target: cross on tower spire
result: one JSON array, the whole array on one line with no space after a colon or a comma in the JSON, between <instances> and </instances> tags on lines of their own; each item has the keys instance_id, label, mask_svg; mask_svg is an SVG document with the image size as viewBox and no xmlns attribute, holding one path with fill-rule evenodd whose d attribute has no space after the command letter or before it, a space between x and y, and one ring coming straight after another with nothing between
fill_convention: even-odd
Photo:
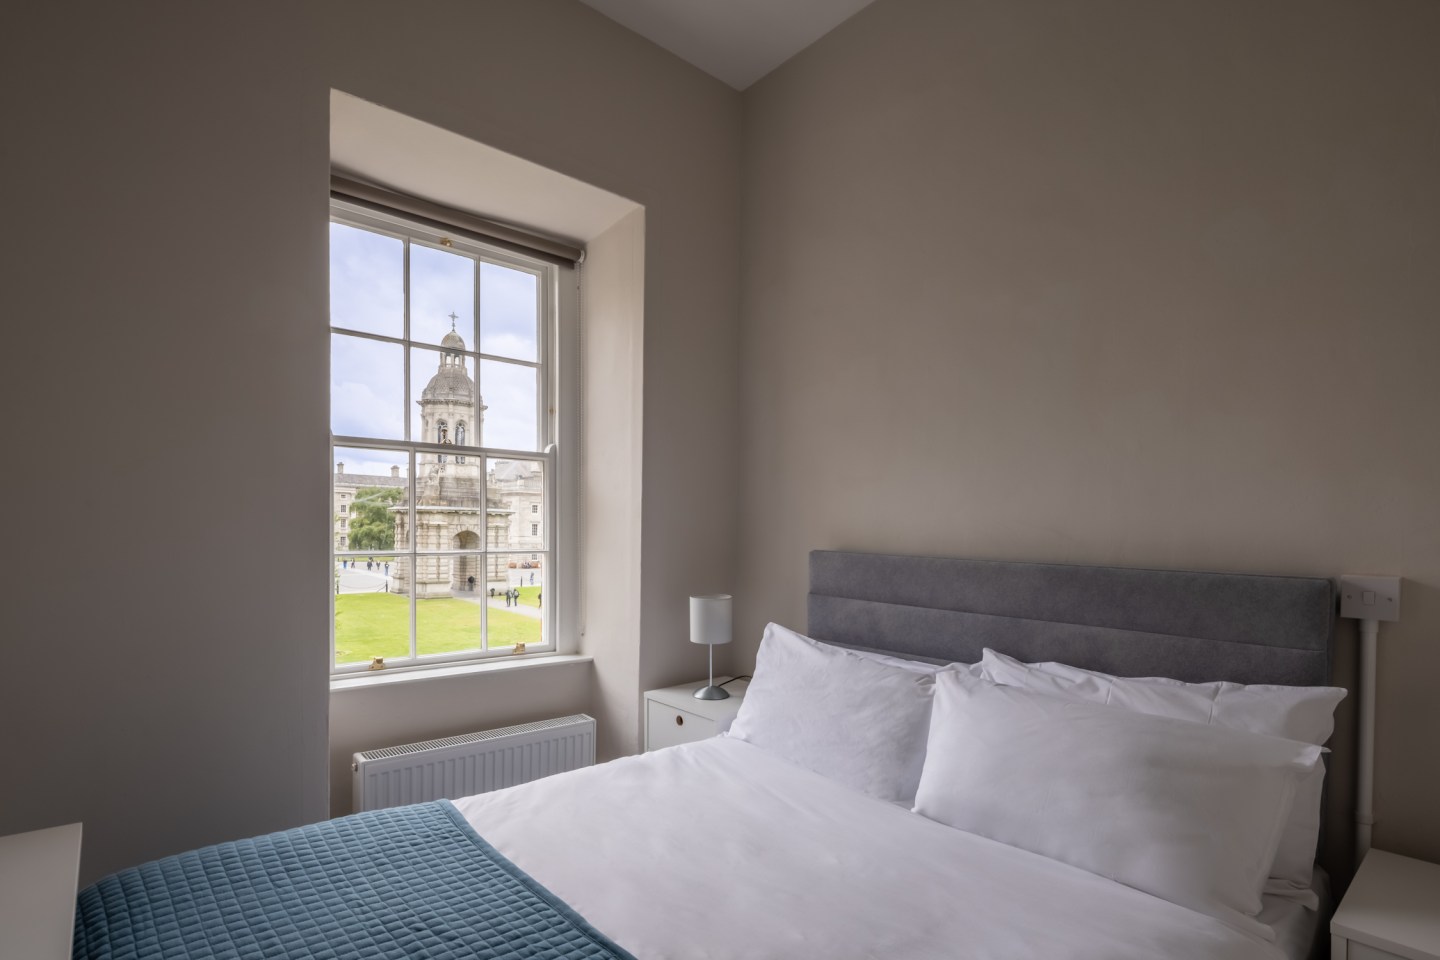
<instances>
[{"instance_id":1,"label":"cross on tower spire","mask_svg":"<svg viewBox=\"0 0 1440 960\"><path fill-rule=\"evenodd\" d=\"M449 317L452 321L452 331L455 331L456 326L456 322L458 318L457 314L452 311Z\"/></svg>"}]
</instances>

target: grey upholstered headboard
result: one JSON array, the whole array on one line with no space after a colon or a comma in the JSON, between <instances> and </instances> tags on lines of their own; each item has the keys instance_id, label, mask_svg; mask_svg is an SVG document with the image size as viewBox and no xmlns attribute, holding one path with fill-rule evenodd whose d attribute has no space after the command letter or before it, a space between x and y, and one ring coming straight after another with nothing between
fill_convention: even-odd
<instances>
[{"instance_id":1,"label":"grey upholstered headboard","mask_svg":"<svg viewBox=\"0 0 1440 960\"><path fill-rule=\"evenodd\" d=\"M816 550L810 554L809 634L820 640L938 662L975 662L987 646L1026 661L1056 660L1121 676L1166 676L1189 682L1223 681L1319 686L1329 682L1336 605L1334 585L1326 579L896 556Z\"/></svg>"}]
</instances>

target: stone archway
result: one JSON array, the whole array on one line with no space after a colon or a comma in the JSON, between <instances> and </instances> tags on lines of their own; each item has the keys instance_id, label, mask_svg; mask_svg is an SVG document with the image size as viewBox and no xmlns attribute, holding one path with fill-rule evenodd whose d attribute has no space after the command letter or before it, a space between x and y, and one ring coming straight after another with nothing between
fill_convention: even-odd
<instances>
[{"instance_id":1,"label":"stone archway","mask_svg":"<svg viewBox=\"0 0 1440 960\"><path fill-rule=\"evenodd\" d=\"M467 595L484 590L485 586L480 559L477 555L469 554L451 557L451 568L452 572L450 590L452 595ZM464 530L452 536L450 550L479 550L482 545L481 537L473 531Z\"/></svg>"}]
</instances>

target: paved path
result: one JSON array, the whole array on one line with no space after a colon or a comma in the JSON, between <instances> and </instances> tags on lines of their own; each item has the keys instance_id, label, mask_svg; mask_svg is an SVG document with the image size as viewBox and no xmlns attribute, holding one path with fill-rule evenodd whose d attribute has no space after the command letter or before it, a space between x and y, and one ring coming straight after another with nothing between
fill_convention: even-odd
<instances>
[{"instance_id":1,"label":"paved path","mask_svg":"<svg viewBox=\"0 0 1440 960\"><path fill-rule=\"evenodd\" d=\"M459 592L452 594L454 598L479 605L483 600L492 609L503 610L533 619L542 619L542 614L539 608L521 604L506 606L503 595L494 598L490 598L477 590L475 593L465 592Z\"/></svg>"},{"instance_id":2,"label":"paved path","mask_svg":"<svg viewBox=\"0 0 1440 960\"><path fill-rule=\"evenodd\" d=\"M522 604L506 607L503 596L487 600L489 607L493 609L501 609L537 620L542 619L542 614L539 608Z\"/></svg>"},{"instance_id":3,"label":"paved path","mask_svg":"<svg viewBox=\"0 0 1440 960\"><path fill-rule=\"evenodd\" d=\"M388 578L384 572L383 564L372 571L367 571L362 564L345 568L339 570L339 593L343 594L384 592Z\"/></svg>"}]
</instances>

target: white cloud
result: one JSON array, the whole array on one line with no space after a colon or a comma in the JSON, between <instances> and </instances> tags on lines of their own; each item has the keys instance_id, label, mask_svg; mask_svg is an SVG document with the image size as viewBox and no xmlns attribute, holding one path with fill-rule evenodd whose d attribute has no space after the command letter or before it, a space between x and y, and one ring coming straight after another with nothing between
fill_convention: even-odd
<instances>
[{"instance_id":1,"label":"white cloud","mask_svg":"<svg viewBox=\"0 0 1440 960\"><path fill-rule=\"evenodd\" d=\"M336 334L332 334L331 389L332 432L343 435L403 439L404 388L401 361L403 350L400 346Z\"/></svg>"},{"instance_id":2,"label":"white cloud","mask_svg":"<svg viewBox=\"0 0 1440 960\"><path fill-rule=\"evenodd\" d=\"M340 224L330 223L330 279L331 323L336 326L399 337L403 331L403 249L401 241Z\"/></svg>"}]
</instances>

